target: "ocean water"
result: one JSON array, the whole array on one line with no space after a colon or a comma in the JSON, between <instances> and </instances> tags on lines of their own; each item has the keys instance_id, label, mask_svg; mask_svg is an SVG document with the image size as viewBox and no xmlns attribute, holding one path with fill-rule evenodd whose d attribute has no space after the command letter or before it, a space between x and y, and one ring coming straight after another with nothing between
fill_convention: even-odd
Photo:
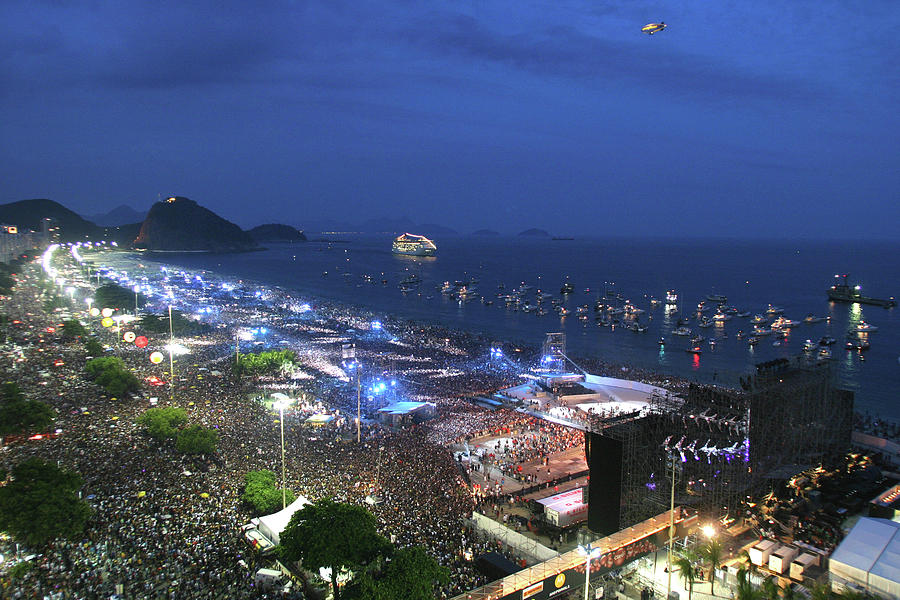
<instances>
[{"instance_id":1,"label":"ocean water","mask_svg":"<svg viewBox=\"0 0 900 600\"><path fill-rule=\"evenodd\" d=\"M569 356L587 356L704 381L737 382L737 377L750 373L758 362L801 354L803 340L830 336L838 340L831 350L838 384L855 392L857 409L900 421L900 310L830 302L825 293L837 273L849 273L865 294L877 297L900 296L900 242L857 242L597 239L556 240L519 237L451 237L436 240L439 255L428 259L392 255L389 235L340 235L341 243L269 244L266 251L229 255L142 255L141 260L214 271L230 277L283 286L316 297L362 306L375 312L438 323L518 343L540 344L547 332L566 332ZM698 328L695 318L688 325L698 334L718 340L714 348L704 341L702 356L686 353L690 339L670 335L679 315L650 307L651 296L663 300L670 289L677 291L683 313L694 315L698 302L711 293L727 295L729 306L762 314L770 304L785 308L786 317L800 321L808 314L831 317L830 322L798 325L783 345L773 345L774 336L762 337L754 349L734 334L752 329L748 318L734 318L722 327ZM560 286L568 280L576 289L564 301L573 314L561 319L554 311L544 316L506 309L497 296L523 284L532 285L531 300L538 289L560 298ZM593 305L608 289L647 311L639 319L650 327L646 333L636 333L621 327L602 327L595 323ZM477 280L477 299L462 303L439 293L442 282ZM863 320L879 328L867 336L872 348L864 353L847 351L843 345L855 326ZM397 283L412 273L423 279L417 291L402 293ZM589 303L588 321L576 319L575 307ZM480 296L494 301L493 305L482 304ZM657 341L664 335L668 343L662 348Z\"/></svg>"}]
</instances>

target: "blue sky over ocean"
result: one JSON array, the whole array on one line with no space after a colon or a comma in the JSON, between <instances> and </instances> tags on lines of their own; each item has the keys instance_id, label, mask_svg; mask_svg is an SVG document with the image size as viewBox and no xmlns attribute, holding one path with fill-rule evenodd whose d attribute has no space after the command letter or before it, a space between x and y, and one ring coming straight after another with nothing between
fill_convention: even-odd
<instances>
[{"instance_id":1,"label":"blue sky over ocean","mask_svg":"<svg viewBox=\"0 0 900 600\"><path fill-rule=\"evenodd\" d=\"M5 2L0 7L0 160L1 202L48 196L83 214L97 214L122 203L144 210L161 194L185 195L244 227L277 220L303 228L309 220L408 216L416 222L438 222L465 231L486 227L512 232L538 225L559 234L704 235L751 237L900 237L900 122L899 5L895 0L756 2L407 1L113 2ZM639 33L642 24L664 20L670 27L652 37Z\"/></svg>"}]
</instances>

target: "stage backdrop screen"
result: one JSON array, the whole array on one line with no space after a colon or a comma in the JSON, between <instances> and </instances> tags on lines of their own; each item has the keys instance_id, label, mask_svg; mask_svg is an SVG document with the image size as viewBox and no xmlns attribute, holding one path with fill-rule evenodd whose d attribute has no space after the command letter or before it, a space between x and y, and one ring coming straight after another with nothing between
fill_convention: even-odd
<instances>
[{"instance_id":1,"label":"stage backdrop screen","mask_svg":"<svg viewBox=\"0 0 900 600\"><path fill-rule=\"evenodd\" d=\"M588 526L591 531L603 535L609 535L619 530L621 503L623 445L620 441L594 433L588 432L586 436L585 452L590 475L588 490Z\"/></svg>"}]
</instances>

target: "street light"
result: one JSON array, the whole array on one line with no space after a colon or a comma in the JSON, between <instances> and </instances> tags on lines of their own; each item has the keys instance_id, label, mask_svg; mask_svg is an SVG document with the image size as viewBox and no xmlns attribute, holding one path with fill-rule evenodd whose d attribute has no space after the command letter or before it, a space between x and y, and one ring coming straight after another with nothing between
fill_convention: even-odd
<instances>
[{"instance_id":1,"label":"street light","mask_svg":"<svg viewBox=\"0 0 900 600\"><path fill-rule=\"evenodd\" d=\"M715 526L708 524L702 527L701 530L704 536L708 539L710 539L714 537L716 533Z\"/></svg>"},{"instance_id":2,"label":"street light","mask_svg":"<svg viewBox=\"0 0 900 600\"><path fill-rule=\"evenodd\" d=\"M591 567L591 561L596 558L599 558L602 553L601 547L592 547L591 542L586 545L578 545L577 550L581 555L586 557L586 570L584 594L584 600L588 600L589 596L589 582Z\"/></svg>"},{"instance_id":3,"label":"street light","mask_svg":"<svg viewBox=\"0 0 900 600\"><path fill-rule=\"evenodd\" d=\"M140 290L140 286L136 285L132 288L135 293L135 315L137 315L138 311L138 294Z\"/></svg>"},{"instance_id":4,"label":"street light","mask_svg":"<svg viewBox=\"0 0 900 600\"><path fill-rule=\"evenodd\" d=\"M674 521L674 510L677 460L675 452L670 453L672 471L671 476L670 502L669 521L669 541L667 551L667 600L670 596L671 592L672 566L672 552L674 540L674 534L675 530Z\"/></svg>"},{"instance_id":5,"label":"street light","mask_svg":"<svg viewBox=\"0 0 900 600\"><path fill-rule=\"evenodd\" d=\"M285 457L284 430L284 407L290 404L290 400L281 399L275 402L278 408L280 417L279 419L281 438L282 477L283 508L286 508L286 480Z\"/></svg>"},{"instance_id":6,"label":"street light","mask_svg":"<svg viewBox=\"0 0 900 600\"><path fill-rule=\"evenodd\" d=\"M174 367L173 352L172 350L174 346L173 324L172 315L172 307L170 303L168 307L170 336L169 352L170 364L170 391L171 399L174 401L175 392L174 391L175 380Z\"/></svg>"}]
</instances>

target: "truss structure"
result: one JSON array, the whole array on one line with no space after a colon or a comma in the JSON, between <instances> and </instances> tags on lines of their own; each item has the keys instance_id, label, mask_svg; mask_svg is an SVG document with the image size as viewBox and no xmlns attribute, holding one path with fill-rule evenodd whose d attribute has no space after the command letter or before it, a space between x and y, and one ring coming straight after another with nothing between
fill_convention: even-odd
<instances>
[{"instance_id":1,"label":"truss structure","mask_svg":"<svg viewBox=\"0 0 900 600\"><path fill-rule=\"evenodd\" d=\"M776 480L786 479L807 468L838 461L849 450L853 408L852 393L835 389L831 371L827 364L799 359L759 364L755 375L741 379L741 390L692 383L684 398L654 396L647 410L634 417L593 423L593 431L621 442L623 451L620 526L627 527L668 509L674 480L676 505L693 506L711 519L739 513L747 497L763 491Z\"/></svg>"}]
</instances>

